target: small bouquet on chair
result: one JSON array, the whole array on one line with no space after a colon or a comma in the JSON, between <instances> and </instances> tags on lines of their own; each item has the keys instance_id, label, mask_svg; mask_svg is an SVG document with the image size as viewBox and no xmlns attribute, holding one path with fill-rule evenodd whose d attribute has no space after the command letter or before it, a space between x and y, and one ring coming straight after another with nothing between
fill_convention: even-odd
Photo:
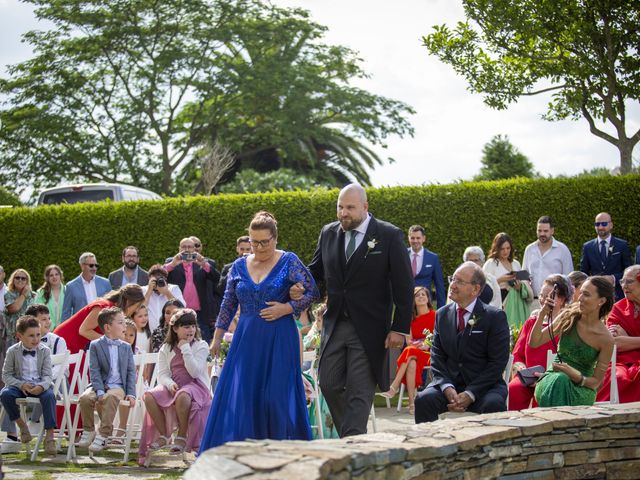
<instances>
[{"instance_id":1,"label":"small bouquet on chair","mask_svg":"<svg viewBox=\"0 0 640 480\"><path fill-rule=\"evenodd\" d=\"M543 375L536 375L536 373L542 374L545 372L545 368L541 365L537 365L532 367L522 369L516 373L517 375L523 385L528 387L534 385Z\"/></svg>"}]
</instances>

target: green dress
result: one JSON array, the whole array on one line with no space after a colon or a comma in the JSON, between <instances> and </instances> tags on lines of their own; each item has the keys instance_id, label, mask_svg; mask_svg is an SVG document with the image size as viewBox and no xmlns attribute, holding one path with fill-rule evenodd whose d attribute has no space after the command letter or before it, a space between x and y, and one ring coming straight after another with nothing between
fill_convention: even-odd
<instances>
[{"instance_id":1,"label":"green dress","mask_svg":"<svg viewBox=\"0 0 640 480\"><path fill-rule=\"evenodd\" d=\"M596 395L596 391L590 388L577 385L565 373L548 370L544 377L536 383L535 396L536 400L541 407L587 405L593 405ZM587 344L579 337L575 323L567 334L562 335L558 348L562 361L581 372L586 378L593 375L599 352Z\"/></svg>"}]
</instances>

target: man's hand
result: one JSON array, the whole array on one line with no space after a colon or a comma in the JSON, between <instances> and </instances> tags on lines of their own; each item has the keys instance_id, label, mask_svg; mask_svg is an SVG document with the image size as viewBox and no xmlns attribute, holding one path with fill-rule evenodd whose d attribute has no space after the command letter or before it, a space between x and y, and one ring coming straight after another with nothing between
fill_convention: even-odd
<instances>
[{"instance_id":1,"label":"man's hand","mask_svg":"<svg viewBox=\"0 0 640 480\"><path fill-rule=\"evenodd\" d=\"M178 252L173 258L171 262L171 265L174 267L178 266L181 263L182 259L181 257L182 253L183 252Z\"/></svg>"},{"instance_id":2,"label":"man's hand","mask_svg":"<svg viewBox=\"0 0 640 480\"><path fill-rule=\"evenodd\" d=\"M296 301L300 300L303 296L305 291L303 284L299 282L290 287L289 294L291 300Z\"/></svg>"},{"instance_id":3,"label":"man's hand","mask_svg":"<svg viewBox=\"0 0 640 480\"><path fill-rule=\"evenodd\" d=\"M385 340L385 349L394 348L400 348L404 345L405 335L395 332L389 332Z\"/></svg>"},{"instance_id":4,"label":"man's hand","mask_svg":"<svg viewBox=\"0 0 640 480\"><path fill-rule=\"evenodd\" d=\"M453 411L462 411L462 412L466 411L473 401L467 392L461 392L461 393L457 395L457 398L455 404L456 410Z\"/></svg>"},{"instance_id":5,"label":"man's hand","mask_svg":"<svg viewBox=\"0 0 640 480\"><path fill-rule=\"evenodd\" d=\"M27 395L31 394L31 390L34 386L34 384L28 383L23 383L20 388L22 392L26 395Z\"/></svg>"},{"instance_id":6,"label":"man's hand","mask_svg":"<svg viewBox=\"0 0 640 480\"><path fill-rule=\"evenodd\" d=\"M206 263L206 258L200 254L197 254L197 255L195 259L195 263L201 267L202 268L203 268L205 263Z\"/></svg>"},{"instance_id":7,"label":"man's hand","mask_svg":"<svg viewBox=\"0 0 640 480\"><path fill-rule=\"evenodd\" d=\"M449 404L454 404L457 399L457 393L453 387L447 387L443 392L443 393Z\"/></svg>"}]
</instances>

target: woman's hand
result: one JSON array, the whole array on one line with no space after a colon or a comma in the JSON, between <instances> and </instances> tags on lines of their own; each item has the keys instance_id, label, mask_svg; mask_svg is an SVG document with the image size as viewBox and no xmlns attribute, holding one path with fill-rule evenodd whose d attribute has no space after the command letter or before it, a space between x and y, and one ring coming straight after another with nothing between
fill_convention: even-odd
<instances>
[{"instance_id":1,"label":"woman's hand","mask_svg":"<svg viewBox=\"0 0 640 480\"><path fill-rule=\"evenodd\" d=\"M174 383L174 384L171 385L167 387L168 390L171 395L174 396L178 390L178 385Z\"/></svg>"},{"instance_id":2,"label":"woman's hand","mask_svg":"<svg viewBox=\"0 0 640 480\"><path fill-rule=\"evenodd\" d=\"M217 357L219 353L222 339L220 338L214 338L210 346L210 352L212 357Z\"/></svg>"},{"instance_id":3,"label":"woman's hand","mask_svg":"<svg viewBox=\"0 0 640 480\"><path fill-rule=\"evenodd\" d=\"M614 338L617 337L628 336L628 334L624 328L619 325L612 325L608 327L609 331Z\"/></svg>"},{"instance_id":4,"label":"woman's hand","mask_svg":"<svg viewBox=\"0 0 640 480\"><path fill-rule=\"evenodd\" d=\"M564 363L559 363L553 362L552 367L553 371L560 372L566 374L570 379L574 383L580 383L581 378L582 374L572 367Z\"/></svg>"},{"instance_id":5,"label":"woman's hand","mask_svg":"<svg viewBox=\"0 0 640 480\"><path fill-rule=\"evenodd\" d=\"M526 366L524 363L520 362L517 362L513 364L513 368L514 372L518 372L523 369L527 367Z\"/></svg>"},{"instance_id":6,"label":"woman's hand","mask_svg":"<svg viewBox=\"0 0 640 480\"><path fill-rule=\"evenodd\" d=\"M293 312L293 309L290 304L286 303L272 302L265 302L269 307L265 308L260 311L260 316L264 319L268 321L273 321L278 319Z\"/></svg>"}]
</instances>

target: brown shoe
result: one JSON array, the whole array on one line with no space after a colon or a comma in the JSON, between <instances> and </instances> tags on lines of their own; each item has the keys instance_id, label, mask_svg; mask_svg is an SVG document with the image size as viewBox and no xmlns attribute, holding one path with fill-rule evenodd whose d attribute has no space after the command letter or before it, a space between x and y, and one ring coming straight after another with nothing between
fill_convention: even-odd
<instances>
[{"instance_id":1,"label":"brown shoe","mask_svg":"<svg viewBox=\"0 0 640 480\"><path fill-rule=\"evenodd\" d=\"M57 455L58 452L56 443L55 439L51 438L49 439L45 439L45 453L48 455Z\"/></svg>"},{"instance_id":2,"label":"brown shoe","mask_svg":"<svg viewBox=\"0 0 640 480\"><path fill-rule=\"evenodd\" d=\"M22 430L21 428L20 433L20 439L22 443L28 443L32 440L32 436L29 430L27 429Z\"/></svg>"}]
</instances>

